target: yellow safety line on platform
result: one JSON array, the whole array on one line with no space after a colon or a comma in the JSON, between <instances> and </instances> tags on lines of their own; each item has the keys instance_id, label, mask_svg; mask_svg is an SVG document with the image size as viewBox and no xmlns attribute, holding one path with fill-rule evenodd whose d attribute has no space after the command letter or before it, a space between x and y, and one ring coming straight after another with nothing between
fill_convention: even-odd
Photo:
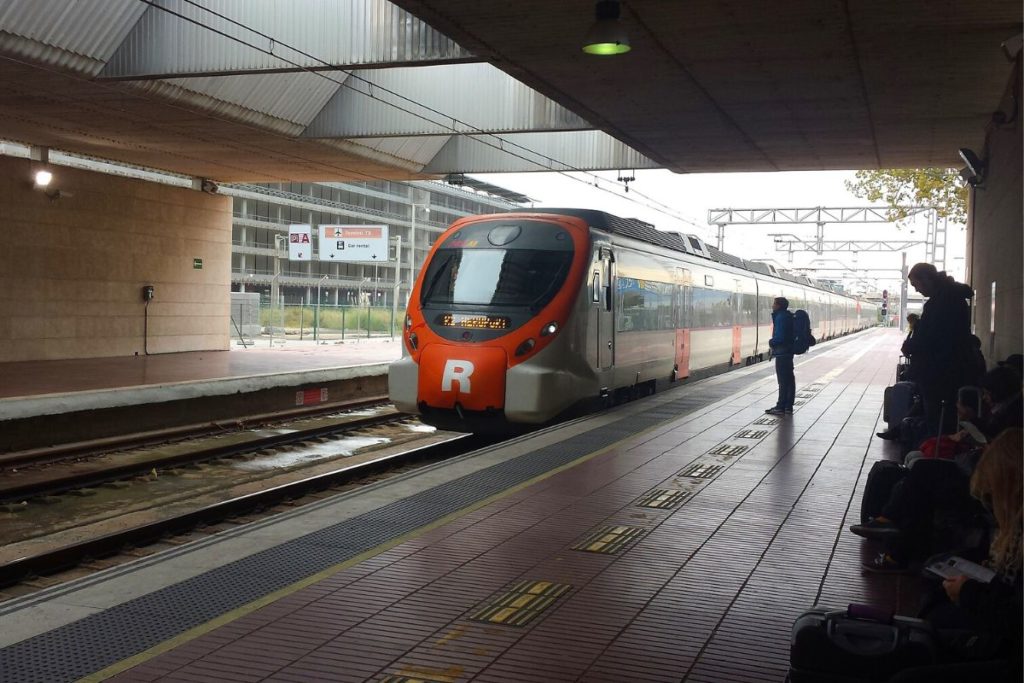
<instances>
[{"instance_id":1,"label":"yellow safety line on platform","mask_svg":"<svg viewBox=\"0 0 1024 683\"><path fill-rule=\"evenodd\" d=\"M102 670L79 679L79 683L95 683L105 680L209 632L348 568L472 512L604 453L624 442L641 436L664 425L659 423L553 469L416 529L340 563L240 607L234 609L133 656L120 661Z\"/></svg>"},{"instance_id":2,"label":"yellow safety line on platform","mask_svg":"<svg viewBox=\"0 0 1024 683\"><path fill-rule=\"evenodd\" d=\"M102 670L79 679L79 683L98 683L147 661L300 590L325 579L347 568L371 558L405 542L548 478L596 457L628 441L665 426L665 422L660 422L645 429L521 483L391 540L367 551L254 601L230 611L137 654L109 666ZM870 344L857 353L842 366L821 376L834 377L858 360L877 344L878 340L873 340Z\"/></svg>"}]
</instances>

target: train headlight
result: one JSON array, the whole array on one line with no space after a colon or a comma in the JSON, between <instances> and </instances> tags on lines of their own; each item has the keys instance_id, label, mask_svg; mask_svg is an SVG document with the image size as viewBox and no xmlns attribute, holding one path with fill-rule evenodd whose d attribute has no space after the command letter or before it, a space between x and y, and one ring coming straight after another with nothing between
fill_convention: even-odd
<instances>
[{"instance_id":1,"label":"train headlight","mask_svg":"<svg viewBox=\"0 0 1024 683\"><path fill-rule=\"evenodd\" d=\"M540 332L540 336L544 337L549 336L555 333L558 329L558 322L552 321L543 326Z\"/></svg>"},{"instance_id":2,"label":"train headlight","mask_svg":"<svg viewBox=\"0 0 1024 683\"><path fill-rule=\"evenodd\" d=\"M411 316L407 314L405 317L405 329L409 330L412 326L412 320Z\"/></svg>"},{"instance_id":3,"label":"train headlight","mask_svg":"<svg viewBox=\"0 0 1024 683\"><path fill-rule=\"evenodd\" d=\"M414 350L418 350L418 338L415 332L409 335L409 341L410 347Z\"/></svg>"},{"instance_id":4,"label":"train headlight","mask_svg":"<svg viewBox=\"0 0 1024 683\"><path fill-rule=\"evenodd\" d=\"M535 346L535 339L529 338L520 344L517 348L515 352L515 356L520 356L524 355L532 350Z\"/></svg>"}]
</instances>

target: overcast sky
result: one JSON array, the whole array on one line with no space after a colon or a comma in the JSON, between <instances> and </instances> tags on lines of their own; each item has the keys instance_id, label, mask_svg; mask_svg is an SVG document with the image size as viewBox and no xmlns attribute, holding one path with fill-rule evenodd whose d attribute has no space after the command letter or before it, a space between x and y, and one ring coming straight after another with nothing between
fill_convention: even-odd
<instances>
[{"instance_id":1,"label":"overcast sky","mask_svg":"<svg viewBox=\"0 0 1024 683\"><path fill-rule=\"evenodd\" d=\"M854 179L853 171L762 173L693 174L681 175L662 170L638 171L628 194L598 190L591 185L592 177L583 182L553 173L491 174L475 176L482 180L520 192L534 199L536 207L567 207L600 209L619 216L639 218L660 228L696 234L715 246L717 229L707 223L708 210L722 208L792 208L869 206L869 202L855 197L845 189L844 181ZM821 257L813 253L796 253L789 264L786 253L776 253L770 233L788 233L811 239L815 234L815 225L775 225L771 226L734 226L726 229L725 251L747 259L772 259L787 268L808 266L900 269L900 253L825 253ZM826 225L824 239L889 239L902 241L924 239L926 224L923 217L901 228L888 224L864 224ZM949 224L946 269L958 279L962 279L965 233L962 226ZM926 248L921 244L908 250L908 264L924 260ZM659 210L656 201L697 225L685 223ZM614 182L619 174L612 172L594 174ZM821 277L837 277L841 271L822 272ZM898 279L898 272L876 274ZM826 263L811 263L819 259L835 259ZM892 288L892 281L880 285Z\"/></svg>"}]
</instances>

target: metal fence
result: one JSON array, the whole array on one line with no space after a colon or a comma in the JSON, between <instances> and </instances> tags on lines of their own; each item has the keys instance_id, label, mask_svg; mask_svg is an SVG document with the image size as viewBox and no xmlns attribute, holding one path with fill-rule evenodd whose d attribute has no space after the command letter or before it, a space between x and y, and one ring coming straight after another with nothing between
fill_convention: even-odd
<instances>
[{"instance_id":1,"label":"metal fence","mask_svg":"<svg viewBox=\"0 0 1024 683\"><path fill-rule=\"evenodd\" d=\"M403 311L391 307L327 305L315 306L291 304L275 307L263 302L253 311L252 306L232 305L232 337L239 338L244 342L270 338L272 344L274 339L309 341L323 341L365 338L393 338L399 335ZM258 322L252 321L254 312Z\"/></svg>"}]
</instances>

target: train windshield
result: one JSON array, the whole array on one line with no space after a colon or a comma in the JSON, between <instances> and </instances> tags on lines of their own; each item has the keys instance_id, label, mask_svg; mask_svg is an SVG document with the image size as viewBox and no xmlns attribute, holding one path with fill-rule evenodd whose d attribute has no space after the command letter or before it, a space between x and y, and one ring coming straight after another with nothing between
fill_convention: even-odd
<instances>
[{"instance_id":1,"label":"train windshield","mask_svg":"<svg viewBox=\"0 0 1024 683\"><path fill-rule=\"evenodd\" d=\"M525 249L440 249L434 256L425 275L420 303L425 306L460 305L526 307L538 310L551 301L566 279L573 257L572 251L560 251Z\"/></svg>"}]
</instances>

